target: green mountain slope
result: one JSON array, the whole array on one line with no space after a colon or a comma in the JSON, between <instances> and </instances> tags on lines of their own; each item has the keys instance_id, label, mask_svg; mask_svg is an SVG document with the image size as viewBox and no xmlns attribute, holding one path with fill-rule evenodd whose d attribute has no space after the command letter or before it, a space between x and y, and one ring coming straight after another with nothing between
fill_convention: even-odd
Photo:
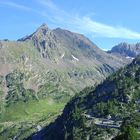
<instances>
[{"instance_id":1,"label":"green mountain slope","mask_svg":"<svg viewBox=\"0 0 140 140\"><path fill-rule=\"evenodd\" d=\"M55 122L51 124L46 128L35 135L40 135L41 139L54 140L85 140L89 139L90 140L94 139L95 140L112 139L113 137L117 137L113 139L126 140L131 139L136 140L138 139L140 124L140 114L139 112L140 108L139 104L140 100L140 56L138 56L131 64L121 69L114 74L108 77L104 82L99 85L95 89L91 88L87 88L81 92L70 101L66 106L63 111L63 113Z\"/></svg>"},{"instance_id":2,"label":"green mountain slope","mask_svg":"<svg viewBox=\"0 0 140 140\"><path fill-rule=\"evenodd\" d=\"M2 139L10 139L15 137L19 139L25 138L33 132L37 131L35 124L41 125L41 128L45 126L50 122L55 119L56 116L61 113L61 111L68 100L81 90L88 86L92 86L101 81L109 75L121 67L130 62L126 59L123 59L110 55L101 50L93 43L88 39L82 35L58 28L53 30L49 29L44 23L42 26L37 29L34 33L28 36L17 41L10 41L6 40L0 41L0 108L1 106L0 114L1 112L0 121L0 134L2 137ZM37 104L40 107L36 107ZM52 110L49 108L53 108ZM28 120L25 118L29 118Z\"/></svg>"}]
</instances>

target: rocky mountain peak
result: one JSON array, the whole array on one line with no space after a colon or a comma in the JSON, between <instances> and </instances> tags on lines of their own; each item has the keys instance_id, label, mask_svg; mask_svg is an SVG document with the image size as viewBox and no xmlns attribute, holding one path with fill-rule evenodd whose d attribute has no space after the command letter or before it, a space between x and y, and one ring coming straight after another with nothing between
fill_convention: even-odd
<instances>
[{"instance_id":1,"label":"rocky mountain peak","mask_svg":"<svg viewBox=\"0 0 140 140\"><path fill-rule=\"evenodd\" d=\"M43 33L41 34L46 35L46 33L47 33L49 29L47 25L48 24L43 24L37 29L36 33Z\"/></svg>"},{"instance_id":2,"label":"rocky mountain peak","mask_svg":"<svg viewBox=\"0 0 140 140\"><path fill-rule=\"evenodd\" d=\"M50 30L47 25L48 24L42 24L35 32L30 35L28 35L20 39L17 40L20 41L25 41L30 40L34 40L34 38L37 39L44 39L47 34Z\"/></svg>"},{"instance_id":3,"label":"rocky mountain peak","mask_svg":"<svg viewBox=\"0 0 140 140\"><path fill-rule=\"evenodd\" d=\"M45 23L44 23L38 28L47 29L48 29L48 25Z\"/></svg>"},{"instance_id":4,"label":"rocky mountain peak","mask_svg":"<svg viewBox=\"0 0 140 140\"><path fill-rule=\"evenodd\" d=\"M119 46L126 46L130 45L126 42L121 42L121 43L117 45Z\"/></svg>"},{"instance_id":5,"label":"rocky mountain peak","mask_svg":"<svg viewBox=\"0 0 140 140\"><path fill-rule=\"evenodd\" d=\"M121 43L115 46L109 51L107 52L110 53L111 53L123 56L128 57L135 57L140 54L140 43L133 44L129 44L129 43L124 42L122 43Z\"/></svg>"}]
</instances>

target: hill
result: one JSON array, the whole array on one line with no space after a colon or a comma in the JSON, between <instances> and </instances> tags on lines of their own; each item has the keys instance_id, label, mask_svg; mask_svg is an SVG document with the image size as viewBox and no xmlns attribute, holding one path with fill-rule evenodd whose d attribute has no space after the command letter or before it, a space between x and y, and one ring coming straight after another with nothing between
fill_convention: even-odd
<instances>
[{"instance_id":1,"label":"hill","mask_svg":"<svg viewBox=\"0 0 140 140\"><path fill-rule=\"evenodd\" d=\"M75 96L65 107L63 111L62 115L57 118L54 123L52 123L48 126L32 137L38 136L42 139L52 140L50 139L57 140L59 139L64 140L93 140L91 139L98 140L104 140L104 139L108 140L113 139L118 140L116 139L123 140L130 139L137 140L139 135L140 121L139 104L140 94L140 56L138 56L133 62L124 68L121 69L107 78L105 81L100 84L95 88L87 88L79 93L79 95Z\"/></svg>"}]
</instances>

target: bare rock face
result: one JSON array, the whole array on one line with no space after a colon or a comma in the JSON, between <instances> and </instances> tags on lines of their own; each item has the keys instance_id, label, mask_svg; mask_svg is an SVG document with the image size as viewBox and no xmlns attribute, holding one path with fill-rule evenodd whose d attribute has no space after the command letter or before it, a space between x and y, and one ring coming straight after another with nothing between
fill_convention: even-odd
<instances>
[{"instance_id":1,"label":"bare rock face","mask_svg":"<svg viewBox=\"0 0 140 140\"><path fill-rule=\"evenodd\" d=\"M51 59L50 52L51 54L51 49L56 48L54 47L58 46L58 44L57 40L55 36L55 34L53 34L52 30L50 30L46 24L42 24L34 33L30 35L20 39L17 41L28 41L32 40L34 45L38 50L41 54L42 57L45 58Z\"/></svg>"},{"instance_id":2,"label":"bare rock face","mask_svg":"<svg viewBox=\"0 0 140 140\"><path fill-rule=\"evenodd\" d=\"M80 63L83 65L91 66L93 64L98 65L96 66L101 65L101 70L104 66L107 70L107 66L110 69L106 71L111 71L115 68L119 67L123 64L125 64L129 62L125 59L122 60L122 59L111 56L113 55L108 54L97 47L96 45L83 35L66 30L60 28L52 29L54 30L49 29L47 25L43 24L32 34L23 38L22 38L17 41L23 41L21 42L28 41L32 41L34 45L40 53L42 57L57 63L58 64L62 63L67 65L69 63L73 63L77 65Z\"/></svg>"},{"instance_id":3,"label":"bare rock face","mask_svg":"<svg viewBox=\"0 0 140 140\"><path fill-rule=\"evenodd\" d=\"M109 51L108 52L108 53L117 54L127 57L135 57L140 54L140 43L133 44L129 44L124 42L125 43L121 43L115 46Z\"/></svg>"}]
</instances>

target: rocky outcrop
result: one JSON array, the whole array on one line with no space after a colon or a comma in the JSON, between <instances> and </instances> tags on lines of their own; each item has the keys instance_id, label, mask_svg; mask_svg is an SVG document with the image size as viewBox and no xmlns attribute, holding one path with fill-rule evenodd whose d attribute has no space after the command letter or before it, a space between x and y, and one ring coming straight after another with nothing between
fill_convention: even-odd
<instances>
[{"instance_id":1,"label":"rocky outcrop","mask_svg":"<svg viewBox=\"0 0 140 140\"><path fill-rule=\"evenodd\" d=\"M133 44L129 44L124 42L125 43L121 43L115 46L109 51L108 52L108 53L121 55L127 57L132 57L133 58L140 54L140 43Z\"/></svg>"}]
</instances>

